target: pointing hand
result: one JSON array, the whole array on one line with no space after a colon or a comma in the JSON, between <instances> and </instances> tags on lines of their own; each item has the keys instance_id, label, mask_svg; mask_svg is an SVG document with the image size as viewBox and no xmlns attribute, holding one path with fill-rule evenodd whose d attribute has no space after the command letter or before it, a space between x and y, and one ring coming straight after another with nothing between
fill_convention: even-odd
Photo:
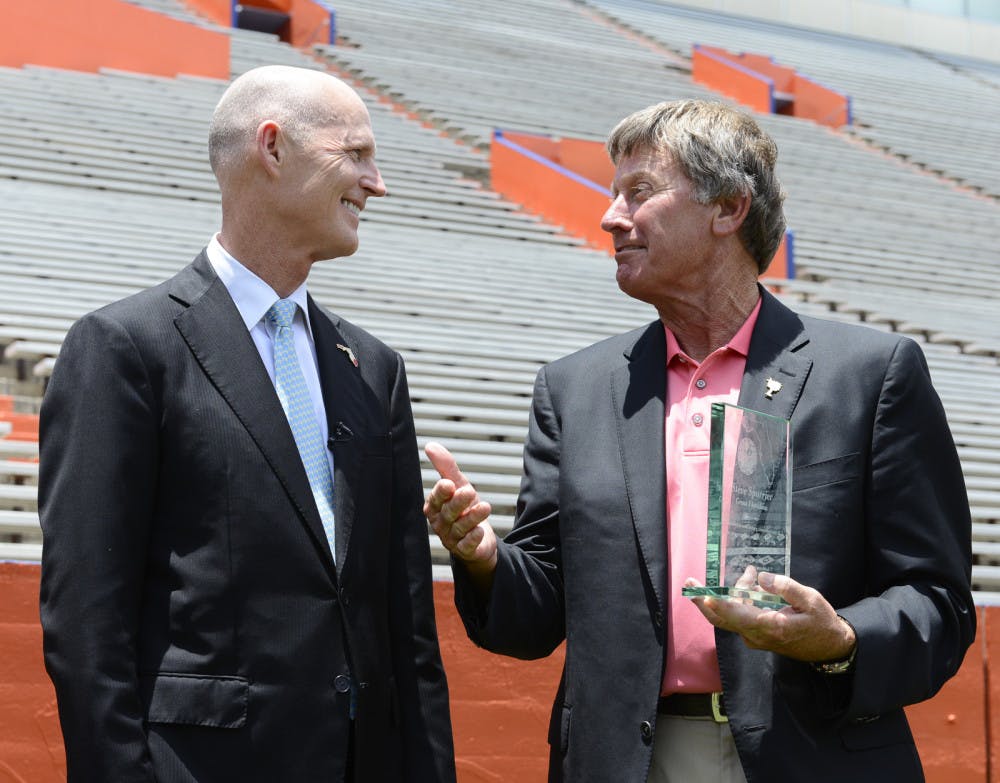
<instances>
[{"instance_id":1,"label":"pointing hand","mask_svg":"<svg viewBox=\"0 0 1000 783\"><path fill-rule=\"evenodd\" d=\"M423 511L432 528L447 550L464 563L470 574L488 576L491 583L497 559L497 538L488 520L491 509L489 503L480 499L476 490L460 470L453 455L442 445L433 442L426 444L425 453L441 477L437 482L426 499Z\"/></svg>"}]
</instances>

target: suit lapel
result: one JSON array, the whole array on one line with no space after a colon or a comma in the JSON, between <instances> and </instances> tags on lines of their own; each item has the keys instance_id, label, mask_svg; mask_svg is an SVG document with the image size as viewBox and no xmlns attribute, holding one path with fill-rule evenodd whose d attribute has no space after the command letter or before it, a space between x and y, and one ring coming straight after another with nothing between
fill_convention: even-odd
<instances>
[{"instance_id":1,"label":"suit lapel","mask_svg":"<svg viewBox=\"0 0 1000 783\"><path fill-rule=\"evenodd\" d=\"M318 547L333 562L309 482L285 415L255 346L233 301L221 280L214 273L203 251L191 266L176 277L170 288L171 297L188 307L175 318L175 325L205 373L249 433L283 486Z\"/></svg>"},{"instance_id":2,"label":"suit lapel","mask_svg":"<svg viewBox=\"0 0 1000 783\"><path fill-rule=\"evenodd\" d=\"M618 441L624 472L626 491L634 527L649 579L661 612L665 611L664 591L666 584L665 462L664 443L666 376L666 343L662 324L657 320L643 332L630 351L625 354L628 363L612 372L612 396L617 422Z\"/></svg>"},{"instance_id":3,"label":"suit lapel","mask_svg":"<svg viewBox=\"0 0 1000 783\"><path fill-rule=\"evenodd\" d=\"M798 316L762 288L762 305L752 337L739 397L739 405L790 420L812 366L811 358L795 353L808 342L802 323ZM781 385L776 391L774 381ZM770 385L771 395L767 393Z\"/></svg>"},{"instance_id":4,"label":"suit lapel","mask_svg":"<svg viewBox=\"0 0 1000 783\"><path fill-rule=\"evenodd\" d=\"M334 482L337 567L339 573L343 568L350 541L355 516L356 500L354 493L361 485L361 463L362 439L367 431L365 424L365 394L359 367L353 364L358 358L358 346L345 338L338 328L339 321L317 305L310 296L309 305L310 317L316 348L319 373L334 459Z\"/></svg>"}]
</instances>

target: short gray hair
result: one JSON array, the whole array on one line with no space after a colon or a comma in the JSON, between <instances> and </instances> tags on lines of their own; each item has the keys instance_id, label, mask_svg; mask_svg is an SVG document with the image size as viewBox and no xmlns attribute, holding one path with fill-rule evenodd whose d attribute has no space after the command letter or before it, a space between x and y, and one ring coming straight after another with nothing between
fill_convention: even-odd
<instances>
[{"instance_id":1,"label":"short gray hair","mask_svg":"<svg viewBox=\"0 0 1000 783\"><path fill-rule=\"evenodd\" d=\"M724 103L689 99L657 104L638 111L622 120L612 131L607 142L607 150L615 166L623 158L640 151L664 152L679 166L682 172L694 185L693 196L698 203L709 204L741 194L749 194L751 198L750 210L740 230L740 239L755 261L761 274L768 267L784 235L786 225L782 205L785 195L775 172L778 151L774 141L749 114Z\"/></svg>"},{"instance_id":2,"label":"short gray hair","mask_svg":"<svg viewBox=\"0 0 1000 783\"><path fill-rule=\"evenodd\" d=\"M330 106L325 102L316 99L311 70L284 66L264 66L247 72L232 82L220 99L213 114L209 132L209 159L213 171L218 178L221 170L241 163L255 137L257 128L264 121L273 120L294 140L298 142L305 138L309 131L336 123L338 119Z\"/></svg>"}]
</instances>

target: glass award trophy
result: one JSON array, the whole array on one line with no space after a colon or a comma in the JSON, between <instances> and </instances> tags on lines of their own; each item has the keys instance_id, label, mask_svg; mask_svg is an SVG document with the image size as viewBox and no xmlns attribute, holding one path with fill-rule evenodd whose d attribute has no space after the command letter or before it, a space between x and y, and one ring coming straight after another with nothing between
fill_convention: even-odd
<instances>
[{"instance_id":1,"label":"glass award trophy","mask_svg":"<svg viewBox=\"0 0 1000 783\"><path fill-rule=\"evenodd\" d=\"M790 562L791 486L791 458L790 425L788 420L733 405L713 403L711 409L709 472L709 492L705 587L683 587L683 595L688 597L711 596L735 599L763 608L779 609L787 604L781 597L764 591L757 585L756 574L762 571L788 575Z\"/></svg>"}]
</instances>

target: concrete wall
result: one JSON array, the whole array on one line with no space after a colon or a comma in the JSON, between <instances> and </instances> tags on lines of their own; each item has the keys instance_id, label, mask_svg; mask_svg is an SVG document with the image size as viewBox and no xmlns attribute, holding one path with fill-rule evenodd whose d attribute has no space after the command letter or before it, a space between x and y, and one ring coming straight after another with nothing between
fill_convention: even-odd
<instances>
[{"instance_id":1,"label":"concrete wall","mask_svg":"<svg viewBox=\"0 0 1000 783\"><path fill-rule=\"evenodd\" d=\"M539 783L546 779L548 748L546 740L549 713L563 661L563 648L541 661L519 661L486 653L469 642L453 605L453 584L438 580L434 590L441 650L449 680L459 783ZM65 762L53 688L44 670L38 614L39 566L32 564L0 563L0 783L58 783L65 780ZM991 764L994 774L988 778L988 758L1000 758L1000 750L988 732L993 705L1000 705L1000 677L987 677L992 650L1000 640L1000 626L987 626L988 618L1000 618L1000 607L979 610L979 641L971 648L959 673L935 698L907 710L929 783L998 783L1000 764Z\"/></svg>"}]
</instances>

